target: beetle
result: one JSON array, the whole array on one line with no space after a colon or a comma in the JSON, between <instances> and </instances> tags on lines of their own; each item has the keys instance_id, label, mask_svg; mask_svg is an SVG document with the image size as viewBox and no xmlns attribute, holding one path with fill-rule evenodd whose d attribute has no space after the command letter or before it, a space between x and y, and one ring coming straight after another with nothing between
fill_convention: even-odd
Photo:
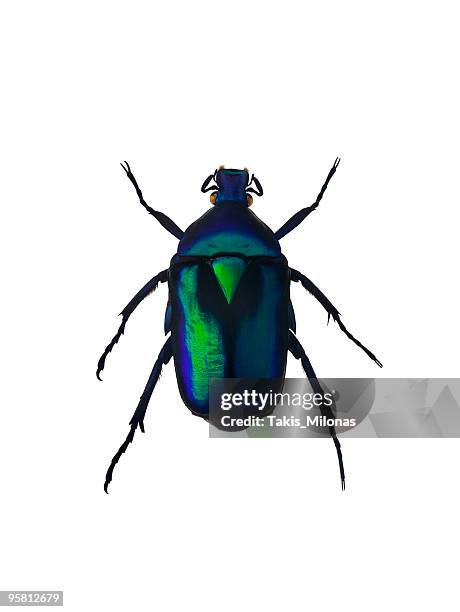
<instances>
[{"instance_id":1,"label":"beetle","mask_svg":"<svg viewBox=\"0 0 460 612\"><path fill-rule=\"evenodd\" d=\"M124 332L127 321L139 304L162 283L168 283L168 302L165 315L164 331L167 338L158 356L131 420L129 433L110 463L104 485L106 493L112 479L114 467L133 439L138 427L144 433L144 419L148 404L163 367L173 358L178 386L182 400L193 414L204 419L209 419L209 379L214 378L274 378L284 380L288 352L300 361L315 393L324 393L309 359L296 334L295 316L289 293L290 283L298 282L318 301L337 324L344 334L368 355L378 366L383 367L375 355L350 333L341 320L339 311L316 285L306 276L290 266L282 253L279 241L297 227L317 208L341 160L337 157L314 203L298 211L274 232L250 210L254 196L263 196L263 189L259 180L246 169L226 169L223 165L207 177L201 187L202 193L211 192L210 201L214 206L183 231L166 214L149 207L127 161L121 165L135 189L141 205L171 234L179 240L178 248L171 260L169 268L160 272L147 282L121 312L122 321L117 332L99 359L96 373L99 380L107 357ZM339 465L342 490L346 486L341 448L334 427L330 427L329 432L335 444ZM332 411L324 406L320 409L328 417L333 416Z\"/></svg>"}]
</instances>

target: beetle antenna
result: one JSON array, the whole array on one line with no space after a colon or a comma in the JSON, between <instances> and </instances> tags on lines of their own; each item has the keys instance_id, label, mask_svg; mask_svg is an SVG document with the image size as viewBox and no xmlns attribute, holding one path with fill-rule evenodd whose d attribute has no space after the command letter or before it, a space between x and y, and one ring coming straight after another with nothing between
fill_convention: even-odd
<instances>
[{"instance_id":1,"label":"beetle antenna","mask_svg":"<svg viewBox=\"0 0 460 612\"><path fill-rule=\"evenodd\" d=\"M250 192L255 194L259 197L263 195L263 189L261 184L259 180L253 174L250 181L248 187L246 188L246 192ZM256 186L257 190L251 187L249 187L253 182Z\"/></svg>"},{"instance_id":2,"label":"beetle antenna","mask_svg":"<svg viewBox=\"0 0 460 612\"><path fill-rule=\"evenodd\" d=\"M215 172L207 177L203 183L201 189L201 193L205 193L212 190L218 190L218 187L214 185L210 186L209 185L212 180L216 181L215 180L215 178L217 170L215 170Z\"/></svg>"}]
</instances>

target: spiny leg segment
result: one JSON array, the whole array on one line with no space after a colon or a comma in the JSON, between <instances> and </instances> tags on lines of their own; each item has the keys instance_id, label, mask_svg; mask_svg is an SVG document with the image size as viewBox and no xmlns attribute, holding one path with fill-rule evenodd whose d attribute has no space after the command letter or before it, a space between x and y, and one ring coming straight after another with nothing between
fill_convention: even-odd
<instances>
[{"instance_id":1,"label":"spiny leg segment","mask_svg":"<svg viewBox=\"0 0 460 612\"><path fill-rule=\"evenodd\" d=\"M298 271L291 268L290 271L291 277L291 281L296 282L300 282L304 288L316 298L327 312L328 314L328 323L331 316L345 335L368 355L379 367L383 367L382 363L378 360L376 356L351 334L340 319L340 314L338 310L312 281Z\"/></svg>"},{"instance_id":2,"label":"spiny leg segment","mask_svg":"<svg viewBox=\"0 0 460 612\"><path fill-rule=\"evenodd\" d=\"M324 396L324 392L317 378L310 361L297 337L290 330L289 335L289 350L296 359L300 359L303 368L308 378L314 392ZM329 431L334 443L336 449L339 465L342 490L345 490L345 476L341 446L337 436L336 431L334 426L330 426ZM322 403L320 408L322 415L328 418L334 418L334 415L330 407Z\"/></svg>"},{"instance_id":3,"label":"spiny leg segment","mask_svg":"<svg viewBox=\"0 0 460 612\"><path fill-rule=\"evenodd\" d=\"M321 201L329 183L335 173L340 162L340 158L337 157L313 205L302 209L296 213L281 227L275 232L275 237L279 240L296 228L308 215L316 209Z\"/></svg>"},{"instance_id":4,"label":"spiny leg segment","mask_svg":"<svg viewBox=\"0 0 460 612\"><path fill-rule=\"evenodd\" d=\"M170 219L167 215L150 207L145 201L141 190L133 174L127 161L121 164L121 165L135 189L141 204L150 214L154 216L165 229L180 240L182 237L184 232L179 228L175 222Z\"/></svg>"},{"instance_id":5,"label":"spiny leg segment","mask_svg":"<svg viewBox=\"0 0 460 612\"><path fill-rule=\"evenodd\" d=\"M108 494L108 487L112 479L114 469L121 456L127 449L129 445L133 440L137 426L144 434L144 419L150 398L162 371L162 366L167 364L170 360L172 356L172 347L171 338L169 337L163 346L154 365L145 388L141 396L137 407L130 421L130 430L124 442L114 456L107 471L105 480L104 489Z\"/></svg>"},{"instance_id":6,"label":"spiny leg segment","mask_svg":"<svg viewBox=\"0 0 460 612\"><path fill-rule=\"evenodd\" d=\"M99 380L101 380L100 375L105 365L105 361L107 357L124 332L125 326L130 316L141 302L151 293L157 288L158 284L167 281L167 270L163 270L146 283L146 285L136 294L122 311L120 314L122 317L122 322L117 332L102 354L98 362L96 375Z\"/></svg>"}]
</instances>

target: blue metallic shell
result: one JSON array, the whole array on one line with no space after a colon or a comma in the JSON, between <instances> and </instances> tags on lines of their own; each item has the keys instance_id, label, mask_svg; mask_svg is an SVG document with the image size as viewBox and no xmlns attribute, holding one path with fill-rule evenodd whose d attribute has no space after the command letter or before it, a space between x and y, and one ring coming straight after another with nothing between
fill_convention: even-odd
<instances>
[{"instance_id":1,"label":"blue metallic shell","mask_svg":"<svg viewBox=\"0 0 460 612\"><path fill-rule=\"evenodd\" d=\"M179 244L178 255L213 255L217 253L240 253L244 255L264 255L277 256L281 255L280 245L272 230L264 223L248 208L235 202L226 202L213 207L187 228Z\"/></svg>"},{"instance_id":2,"label":"blue metallic shell","mask_svg":"<svg viewBox=\"0 0 460 612\"><path fill-rule=\"evenodd\" d=\"M224 202L207 212L185 231L169 269L170 312L166 316L171 327L174 361L178 385L183 401L193 413L207 418L209 409L208 387L210 378L284 378L287 357L288 331L292 318L289 308L289 269L278 242L271 229L246 207L236 202ZM223 283L226 279L216 275L224 274L227 263L229 268L228 282L237 284L226 295ZM239 259L244 264L229 266L233 259ZM229 273L244 267L243 271L235 276Z\"/></svg>"}]
</instances>

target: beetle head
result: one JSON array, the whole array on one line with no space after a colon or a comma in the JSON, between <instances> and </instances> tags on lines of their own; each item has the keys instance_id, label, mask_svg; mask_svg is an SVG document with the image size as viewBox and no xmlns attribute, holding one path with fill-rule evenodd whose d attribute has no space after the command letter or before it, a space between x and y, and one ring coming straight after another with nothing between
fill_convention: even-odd
<instances>
[{"instance_id":1,"label":"beetle head","mask_svg":"<svg viewBox=\"0 0 460 612\"><path fill-rule=\"evenodd\" d=\"M234 202L239 203L245 206L251 206L253 201L252 193L262 197L263 189L257 178L253 175L250 177L247 169L226 169L222 166L206 178L201 188L202 193L211 191L210 200L212 204L218 204L222 202ZM253 183L256 188L250 187Z\"/></svg>"}]
</instances>

